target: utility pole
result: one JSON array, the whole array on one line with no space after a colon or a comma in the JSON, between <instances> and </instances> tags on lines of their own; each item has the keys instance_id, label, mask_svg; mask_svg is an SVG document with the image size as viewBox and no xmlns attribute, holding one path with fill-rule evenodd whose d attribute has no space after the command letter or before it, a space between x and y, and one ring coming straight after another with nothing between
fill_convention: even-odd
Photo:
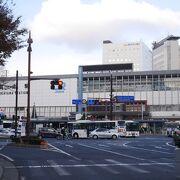
<instances>
[{"instance_id":1,"label":"utility pole","mask_svg":"<svg viewBox=\"0 0 180 180\"><path fill-rule=\"evenodd\" d=\"M31 54L32 50L31 45L33 42L32 38L31 37L31 33L29 30L29 37L27 41L28 45L27 52L28 50L28 87L27 102L27 121L26 130L26 134L29 138L30 130L30 83L31 77L30 79L31 71Z\"/></svg>"},{"instance_id":2,"label":"utility pole","mask_svg":"<svg viewBox=\"0 0 180 180\"><path fill-rule=\"evenodd\" d=\"M113 88L112 79L112 75L111 73L110 80L110 120L113 120L113 113L112 115L113 109L113 93L112 95Z\"/></svg>"},{"instance_id":3,"label":"utility pole","mask_svg":"<svg viewBox=\"0 0 180 180\"><path fill-rule=\"evenodd\" d=\"M15 137L17 137L17 131L18 119L17 115L18 107L18 71L16 71L16 89L15 96L16 94L15 100L16 98L15 103Z\"/></svg>"}]
</instances>

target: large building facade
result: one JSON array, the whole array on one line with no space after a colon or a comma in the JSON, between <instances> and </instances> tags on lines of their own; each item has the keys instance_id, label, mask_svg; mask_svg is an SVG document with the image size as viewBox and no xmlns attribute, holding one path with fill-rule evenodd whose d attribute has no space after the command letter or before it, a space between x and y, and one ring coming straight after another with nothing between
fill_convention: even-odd
<instances>
[{"instance_id":1,"label":"large building facade","mask_svg":"<svg viewBox=\"0 0 180 180\"><path fill-rule=\"evenodd\" d=\"M132 71L132 64L122 66L118 64L111 65L105 65L83 66L81 73L77 74L63 75L35 76L31 76L31 114L35 105L36 107L36 115L51 118L63 118L68 116L73 113L77 113L79 108L77 104L73 104L73 100L76 100L80 98L86 102L90 99L94 99L97 103L92 105L92 104L83 103L82 106L83 111L87 116L89 115L100 114L109 117L112 106L112 111L113 119L139 119L143 118L150 119L180 119L180 70L158 71L137 71L139 72ZM4 112L8 117L12 117L15 113L15 90L11 88L15 83L15 77L9 77L2 80L3 88L0 89L0 110ZM19 82L18 99L18 116L26 116L27 98L27 90L25 86L27 83L27 77L19 77L18 84ZM56 86L53 91L50 87L50 81L54 79L61 79L63 82L63 90L58 90ZM133 97L133 102L126 102L118 101L118 97ZM111 105L110 98L111 94L113 101Z\"/></svg>"},{"instance_id":2,"label":"large building facade","mask_svg":"<svg viewBox=\"0 0 180 180\"><path fill-rule=\"evenodd\" d=\"M133 63L133 70L136 71L145 71L152 70L152 51L141 41L136 42L120 43L112 43L111 41L107 40L105 41L103 41L103 51L102 60L103 64L120 64L125 63L123 64L129 63Z\"/></svg>"},{"instance_id":3,"label":"large building facade","mask_svg":"<svg viewBox=\"0 0 180 180\"><path fill-rule=\"evenodd\" d=\"M176 70L180 69L180 46L178 42L178 40L180 37L170 35L170 36L167 37L158 42L154 42L153 45L153 70Z\"/></svg>"}]
</instances>

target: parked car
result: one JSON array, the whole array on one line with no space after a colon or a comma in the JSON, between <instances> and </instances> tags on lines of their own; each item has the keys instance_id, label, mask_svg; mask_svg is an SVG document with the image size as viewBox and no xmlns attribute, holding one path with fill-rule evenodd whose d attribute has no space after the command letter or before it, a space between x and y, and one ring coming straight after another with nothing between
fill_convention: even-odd
<instances>
[{"instance_id":1,"label":"parked car","mask_svg":"<svg viewBox=\"0 0 180 180\"><path fill-rule=\"evenodd\" d=\"M0 138L10 138L13 139L11 138L15 137L15 130L13 129L2 129L4 128L0 129ZM22 134L19 132L17 132L17 136L20 136Z\"/></svg>"},{"instance_id":2,"label":"parked car","mask_svg":"<svg viewBox=\"0 0 180 180\"><path fill-rule=\"evenodd\" d=\"M103 138L109 138L116 139L120 136L119 135L116 129L110 129L102 128L98 128L96 129L89 133L91 134L89 136L94 139Z\"/></svg>"},{"instance_id":3,"label":"parked car","mask_svg":"<svg viewBox=\"0 0 180 180\"><path fill-rule=\"evenodd\" d=\"M173 137L175 145L178 147L180 147L180 128L178 128L174 133Z\"/></svg>"},{"instance_id":4,"label":"parked car","mask_svg":"<svg viewBox=\"0 0 180 180\"><path fill-rule=\"evenodd\" d=\"M45 138L55 138L60 139L62 137L61 133L56 130L53 128L40 128L39 131L39 133L38 133L40 137Z\"/></svg>"}]
</instances>

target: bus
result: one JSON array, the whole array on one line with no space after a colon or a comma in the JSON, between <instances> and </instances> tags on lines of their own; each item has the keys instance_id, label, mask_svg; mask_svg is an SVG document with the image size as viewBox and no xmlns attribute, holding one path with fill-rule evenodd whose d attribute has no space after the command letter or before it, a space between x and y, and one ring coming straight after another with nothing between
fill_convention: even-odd
<instances>
[{"instance_id":1,"label":"bus","mask_svg":"<svg viewBox=\"0 0 180 180\"><path fill-rule=\"evenodd\" d=\"M139 132L140 129L139 122L131 120L122 120L118 121L118 131L121 137L138 137L140 133Z\"/></svg>"},{"instance_id":2,"label":"bus","mask_svg":"<svg viewBox=\"0 0 180 180\"><path fill-rule=\"evenodd\" d=\"M77 120L79 121L68 122L68 125L69 133L73 135L71 136L74 138L88 138L91 131L92 131L98 128L114 129L115 131L119 133L119 136L126 137L135 137L139 136L139 123L134 121L130 121L114 120L115 121L107 120L101 120L97 121L87 120Z\"/></svg>"},{"instance_id":3,"label":"bus","mask_svg":"<svg viewBox=\"0 0 180 180\"><path fill-rule=\"evenodd\" d=\"M168 121L170 122L165 122L165 130L166 134L168 137L172 137L173 136L175 131L179 128L180 128L180 121L170 121L172 122Z\"/></svg>"}]
</instances>

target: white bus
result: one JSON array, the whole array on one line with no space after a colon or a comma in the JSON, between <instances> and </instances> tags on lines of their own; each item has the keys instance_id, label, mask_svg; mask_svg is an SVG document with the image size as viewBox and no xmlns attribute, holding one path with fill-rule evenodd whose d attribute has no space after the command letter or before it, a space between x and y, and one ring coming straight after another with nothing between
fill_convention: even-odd
<instances>
[{"instance_id":1,"label":"white bus","mask_svg":"<svg viewBox=\"0 0 180 180\"><path fill-rule=\"evenodd\" d=\"M97 121L87 120L77 120L79 121L68 122L68 128L70 133L72 134L73 138L85 138L89 137L90 132L96 129L97 128L102 128L113 129L120 134L119 135L119 136L126 137L135 137L139 136L139 123L134 121L121 121L113 120L115 121L107 120L101 120Z\"/></svg>"},{"instance_id":2,"label":"white bus","mask_svg":"<svg viewBox=\"0 0 180 180\"><path fill-rule=\"evenodd\" d=\"M139 135L139 122L130 120L122 120L118 121L118 131L120 135L120 136L125 137L138 137Z\"/></svg>"}]
</instances>

